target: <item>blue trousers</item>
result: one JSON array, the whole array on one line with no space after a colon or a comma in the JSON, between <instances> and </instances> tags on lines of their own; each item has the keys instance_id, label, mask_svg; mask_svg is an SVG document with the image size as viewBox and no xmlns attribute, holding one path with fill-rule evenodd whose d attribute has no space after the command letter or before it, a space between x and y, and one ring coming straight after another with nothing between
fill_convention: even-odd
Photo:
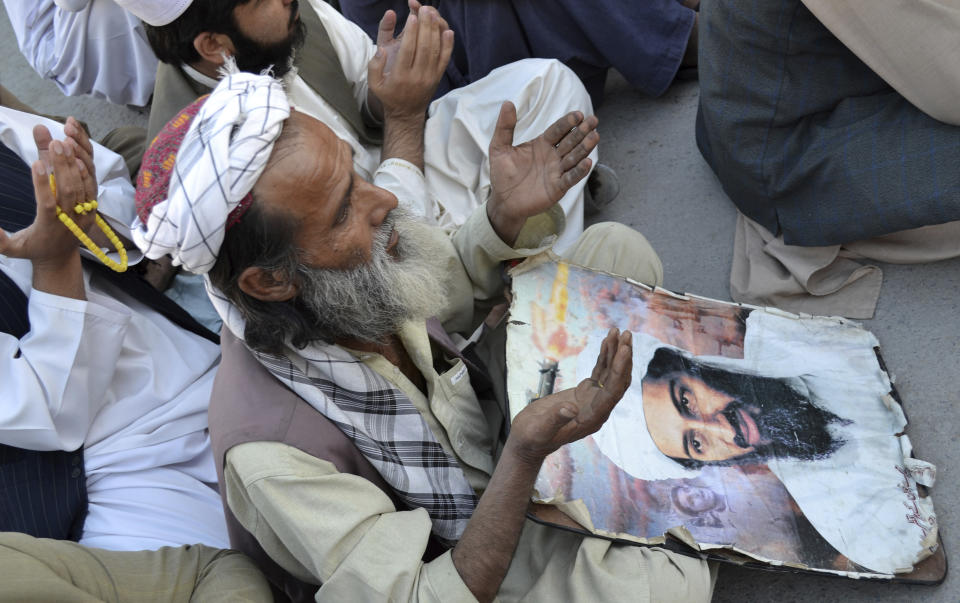
<instances>
[{"instance_id":1,"label":"blue trousers","mask_svg":"<svg viewBox=\"0 0 960 603\"><path fill-rule=\"evenodd\" d=\"M437 91L437 96L481 78L494 69L507 63L526 58L556 58L574 70L587 87L595 106L601 102L607 70L614 67L637 89L651 96L661 95L673 80L684 54L696 14L675 0L597 0L590 2L570 0L435 0L423 3L434 5L456 33L454 54L444 79ZM386 10L393 9L399 15L398 30L408 15L407 0L340 0L341 12L375 39L379 22Z\"/></svg>"}]
</instances>

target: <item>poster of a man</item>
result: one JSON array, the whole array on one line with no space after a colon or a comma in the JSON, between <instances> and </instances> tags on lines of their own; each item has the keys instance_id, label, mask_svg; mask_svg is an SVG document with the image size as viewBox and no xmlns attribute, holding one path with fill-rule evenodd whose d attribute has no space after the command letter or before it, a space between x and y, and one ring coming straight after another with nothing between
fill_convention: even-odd
<instances>
[{"instance_id":1,"label":"poster of a man","mask_svg":"<svg viewBox=\"0 0 960 603\"><path fill-rule=\"evenodd\" d=\"M672 528L683 526L704 550L722 546L768 561L806 564L812 569L888 576L908 571L936 548L937 525L930 498L921 495L917 484L932 485L932 466L912 458L904 414L894 397L889 377L877 358L878 343L871 333L841 319L802 317L647 289L610 276L551 261L515 268L508 345L508 393L514 413L536 394L540 365L556 366L556 388L590 375L578 359L597 355L600 334L612 326L634 331L633 383L604 426L587 441L577 442L542 470L535 498L571 510L585 508L589 515L577 520L596 531L650 543ZM734 506L729 494L744 490L771 511L750 520L748 496L739 496ZM772 551L764 545L764 535L787 534L795 550ZM622 491L632 502L618 501L616 505L593 504L592 497L603 498L605 489Z\"/></svg>"},{"instance_id":2,"label":"poster of a man","mask_svg":"<svg viewBox=\"0 0 960 603\"><path fill-rule=\"evenodd\" d=\"M642 380L643 410L650 435L661 452L688 467L716 464L759 462L772 457L811 460L827 457L844 442L830 433L829 425L833 423L846 424L845 420L815 404L785 380L723 370L700 362L676 349L662 347L657 349Z\"/></svg>"}]
</instances>

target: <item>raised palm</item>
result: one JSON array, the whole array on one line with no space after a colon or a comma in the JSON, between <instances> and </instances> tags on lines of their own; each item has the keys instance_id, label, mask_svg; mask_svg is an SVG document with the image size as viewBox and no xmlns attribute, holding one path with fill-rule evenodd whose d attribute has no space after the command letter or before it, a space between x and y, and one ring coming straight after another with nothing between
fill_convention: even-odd
<instances>
[{"instance_id":1,"label":"raised palm","mask_svg":"<svg viewBox=\"0 0 960 603\"><path fill-rule=\"evenodd\" d=\"M514 420L511 427L511 438L515 438L524 453L535 459L542 459L563 445L583 438L597 431L607 419L630 385L632 376L632 333L611 328L602 345L590 379L582 380L576 387L559 392L531 402Z\"/></svg>"},{"instance_id":2,"label":"raised palm","mask_svg":"<svg viewBox=\"0 0 960 603\"><path fill-rule=\"evenodd\" d=\"M584 117L580 112L571 112L558 120L539 136L514 147L513 140L517 117L513 103L507 102L502 106L489 150L491 187L490 212L491 219L512 222L519 221L518 231L525 219L548 209L562 198L566 192L589 173L592 163L589 156L599 141L599 135L596 131L598 121L595 116ZM516 224L503 224L508 235Z\"/></svg>"},{"instance_id":3,"label":"raised palm","mask_svg":"<svg viewBox=\"0 0 960 603\"><path fill-rule=\"evenodd\" d=\"M59 264L66 257L78 251L78 240L57 218L57 207L68 213L77 226L86 231L93 225L94 214L78 215L72 209L79 203L96 198L97 186L92 154L93 150L86 134L74 119L70 117L65 128L66 138L62 141L54 141L46 127L37 125L33 132L39 159L32 168L37 208L36 218L30 226L12 234L0 231L0 253L7 256L21 258L43 263ZM56 193L51 189L49 175L55 175Z\"/></svg>"}]
</instances>

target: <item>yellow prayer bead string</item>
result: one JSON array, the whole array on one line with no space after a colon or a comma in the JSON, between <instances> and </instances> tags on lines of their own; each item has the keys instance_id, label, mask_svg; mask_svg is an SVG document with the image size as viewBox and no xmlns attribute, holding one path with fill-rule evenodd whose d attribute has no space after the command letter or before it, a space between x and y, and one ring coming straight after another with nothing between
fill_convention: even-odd
<instances>
[{"instance_id":1,"label":"yellow prayer bead string","mask_svg":"<svg viewBox=\"0 0 960 603\"><path fill-rule=\"evenodd\" d=\"M100 228L117 251L121 261L119 263L111 259L74 221L68 214L57 205L56 212L58 218L86 247L92 253L107 267L117 272L123 272L127 270L128 264L128 258L127 251L117 235L99 214L95 215L96 224ZM92 211L96 211L98 204L96 200L78 203L73 210L78 214L83 215ZM56 198L56 184L54 174L49 174L50 189Z\"/></svg>"},{"instance_id":2,"label":"yellow prayer bead string","mask_svg":"<svg viewBox=\"0 0 960 603\"><path fill-rule=\"evenodd\" d=\"M74 211L76 213L79 215L84 215L88 213L97 209L98 205L97 200L91 200L91 201L79 203L75 206Z\"/></svg>"}]
</instances>

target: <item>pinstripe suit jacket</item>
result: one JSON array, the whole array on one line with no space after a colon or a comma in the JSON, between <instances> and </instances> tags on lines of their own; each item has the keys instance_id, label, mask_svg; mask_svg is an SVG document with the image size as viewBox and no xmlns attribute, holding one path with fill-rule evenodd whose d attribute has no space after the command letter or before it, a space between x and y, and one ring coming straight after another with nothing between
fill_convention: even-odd
<instances>
[{"instance_id":1,"label":"pinstripe suit jacket","mask_svg":"<svg viewBox=\"0 0 960 603\"><path fill-rule=\"evenodd\" d=\"M0 444L0 531L24 532L36 537L77 541L80 537L87 507L87 495L82 450L42 452L22 449ZM0 142L0 227L9 232L19 230L32 222L35 213L32 180L26 164L12 151ZM0 332L19 338L29 332L28 298L10 278L0 270Z\"/></svg>"},{"instance_id":2,"label":"pinstripe suit jacket","mask_svg":"<svg viewBox=\"0 0 960 603\"><path fill-rule=\"evenodd\" d=\"M932 119L904 99L839 41L797 0L704 0L700 14L700 103L696 128L697 144L731 199L743 213L793 245L830 245L860 240L887 233L960 219L960 129Z\"/></svg>"},{"instance_id":3,"label":"pinstripe suit jacket","mask_svg":"<svg viewBox=\"0 0 960 603\"><path fill-rule=\"evenodd\" d=\"M24 532L36 537L73 540L80 538L87 509L87 493L82 448L75 451L36 451L17 448L0 443L0 531ZM36 213L32 179L28 167L16 153L0 143L0 227L8 232L20 230L31 224ZM179 327L217 343L219 339L196 321L174 302L154 289L137 275L130 272L119 274L107 269L98 263L84 261L86 269L95 271L162 315ZM27 295L6 275L0 270L0 332L20 338L30 331ZM0 368L0 383L3 374Z\"/></svg>"}]
</instances>

